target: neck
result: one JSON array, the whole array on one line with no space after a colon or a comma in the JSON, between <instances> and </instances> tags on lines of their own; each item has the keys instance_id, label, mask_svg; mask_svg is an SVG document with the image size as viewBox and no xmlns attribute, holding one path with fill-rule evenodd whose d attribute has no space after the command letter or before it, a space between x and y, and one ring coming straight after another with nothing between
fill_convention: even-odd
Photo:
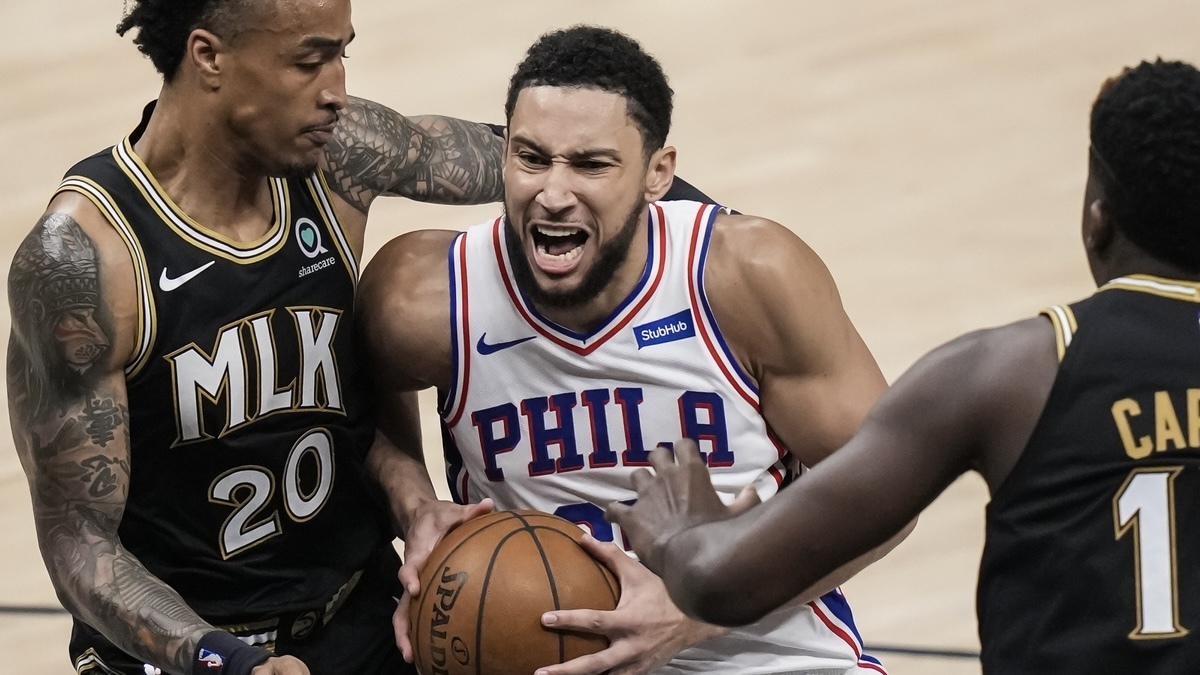
<instances>
[{"instance_id":1,"label":"neck","mask_svg":"<svg viewBox=\"0 0 1200 675\"><path fill-rule=\"evenodd\" d=\"M268 178L262 171L251 168L236 150L237 145L221 125L219 116L208 112L200 102L168 85L164 87L143 135L134 145L134 150L169 197L190 217L207 228L238 241L252 241L262 236L271 225L274 214Z\"/></svg>"},{"instance_id":2,"label":"neck","mask_svg":"<svg viewBox=\"0 0 1200 675\"><path fill-rule=\"evenodd\" d=\"M1184 281L1200 282L1200 272L1186 270L1175 265L1155 258L1127 243L1104 260L1096 262L1093 269L1093 275L1098 286L1102 285L1114 279L1139 274Z\"/></svg>"}]
</instances>

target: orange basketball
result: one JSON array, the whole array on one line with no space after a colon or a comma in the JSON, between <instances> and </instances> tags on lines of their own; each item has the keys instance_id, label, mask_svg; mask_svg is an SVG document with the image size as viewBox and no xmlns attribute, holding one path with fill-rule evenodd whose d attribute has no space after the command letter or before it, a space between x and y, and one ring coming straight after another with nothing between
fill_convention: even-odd
<instances>
[{"instance_id":1,"label":"orange basketball","mask_svg":"<svg viewBox=\"0 0 1200 675\"><path fill-rule=\"evenodd\" d=\"M619 597L619 586L611 572L578 544L584 532L574 522L531 509L491 513L469 521L449 533L432 552L421 574L421 593L410 604L410 637L416 666L423 675L530 675L539 667L559 663L606 648L607 639L591 634L547 630L539 622L543 612L559 609L614 609Z\"/></svg>"}]
</instances>

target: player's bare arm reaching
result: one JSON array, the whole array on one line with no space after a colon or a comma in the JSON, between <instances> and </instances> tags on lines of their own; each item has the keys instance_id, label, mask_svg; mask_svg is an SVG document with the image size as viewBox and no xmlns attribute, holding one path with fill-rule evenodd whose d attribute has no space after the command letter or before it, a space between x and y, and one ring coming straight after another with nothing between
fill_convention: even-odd
<instances>
[{"instance_id":1,"label":"player's bare arm reaching","mask_svg":"<svg viewBox=\"0 0 1200 675\"><path fill-rule=\"evenodd\" d=\"M7 372L13 437L29 482L40 549L59 598L70 611L97 628L123 650L174 671L188 672L196 641L211 628L190 610L175 592L153 576L121 546L117 532L127 496L129 480L129 420L117 322L124 309L109 306L97 247L74 218L62 212L46 214L19 248L10 271L9 292L13 321Z\"/></svg>"},{"instance_id":2,"label":"player's bare arm reaching","mask_svg":"<svg viewBox=\"0 0 1200 675\"><path fill-rule=\"evenodd\" d=\"M347 106L341 113L332 138L325 148L324 171L332 189L358 211L365 214L374 198L381 195L401 196L416 200L449 204L470 204L500 201L503 191L501 176L502 140L485 125L442 116L405 117L384 106L361 98L349 97Z\"/></svg>"}]
</instances>

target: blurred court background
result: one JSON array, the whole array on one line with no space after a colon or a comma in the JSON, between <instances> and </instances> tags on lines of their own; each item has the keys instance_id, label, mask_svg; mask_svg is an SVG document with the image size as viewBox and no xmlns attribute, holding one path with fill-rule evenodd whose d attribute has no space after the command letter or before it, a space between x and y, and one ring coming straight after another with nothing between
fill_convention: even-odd
<instances>
[{"instance_id":1,"label":"blurred court background","mask_svg":"<svg viewBox=\"0 0 1200 675\"><path fill-rule=\"evenodd\" d=\"M679 150L679 172L725 204L787 224L821 254L838 281L847 309L891 381L929 348L972 328L1008 322L1089 293L1092 286L1078 240L1090 105L1103 79L1146 57L1200 60L1200 3L1177 0L978 0L737 0L536 0L411 2L406 0L355 0L357 39L349 50L349 90L410 114L436 113L501 123L507 78L529 44L543 31L583 21L611 25L632 35L663 62L676 93L676 118L670 140ZM75 161L117 141L135 125L143 103L154 97L160 83L149 62L112 30L124 11L121 0L0 1L0 196L0 262L5 271L19 240L36 221L63 172ZM869 645L970 653L978 648L973 596L987 492L978 478L968 475L937 501L905 544L845 587ZM64 615L13 611L57 606L37 550L27 488L4 421L0 457L0 606L0 673L70 673L65 647L70 623ZM367 257L391 236L413 228L458 228L496 214L497 207L435 207L396 200L377 204L368 233ZM881 653L892 675L978 674L973 659ZM432 407L426 396L428 454L438 457Z\"/></svg>"}]
</instances>

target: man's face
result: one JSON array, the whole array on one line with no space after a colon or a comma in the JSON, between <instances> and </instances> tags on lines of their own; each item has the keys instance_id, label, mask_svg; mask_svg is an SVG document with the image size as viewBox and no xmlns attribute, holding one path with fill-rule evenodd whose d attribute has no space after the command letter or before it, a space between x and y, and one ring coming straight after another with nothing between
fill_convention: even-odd
<instances>
[{"instance_id":1,"label":"man's face","mask_svg":"<svg viewBox=\"0 0 1200 675\"><path fill-rule=\"evenodd\" d=\"M518 96L509 125L505 165L505 206L509 224L509 247L518 280L535 302L548 306L574 307L586 304L602 293L625 267L636 266L639 274L644 263L627 255L645 221L647 163L643 153L643 138L628 114L623 96L594 89L541 86L524 89Z\"/></svg>"},{"instance_id":2,"label":"man's face","mask_svg":"<svg viewBox=\"0 0 1200 675\"><path fill-rule=\"evenodd\" d=\"M264 0L260 27L247 28L223 55L221 93L227 102L232 131L253 160L261 163L259 170L271 175L291 175L307 173L316 167L324 146L329 140L339 112L346 106L345 73L343 63L345 48L354 37L349 0Z\"/></svg>"}]
</instances>

